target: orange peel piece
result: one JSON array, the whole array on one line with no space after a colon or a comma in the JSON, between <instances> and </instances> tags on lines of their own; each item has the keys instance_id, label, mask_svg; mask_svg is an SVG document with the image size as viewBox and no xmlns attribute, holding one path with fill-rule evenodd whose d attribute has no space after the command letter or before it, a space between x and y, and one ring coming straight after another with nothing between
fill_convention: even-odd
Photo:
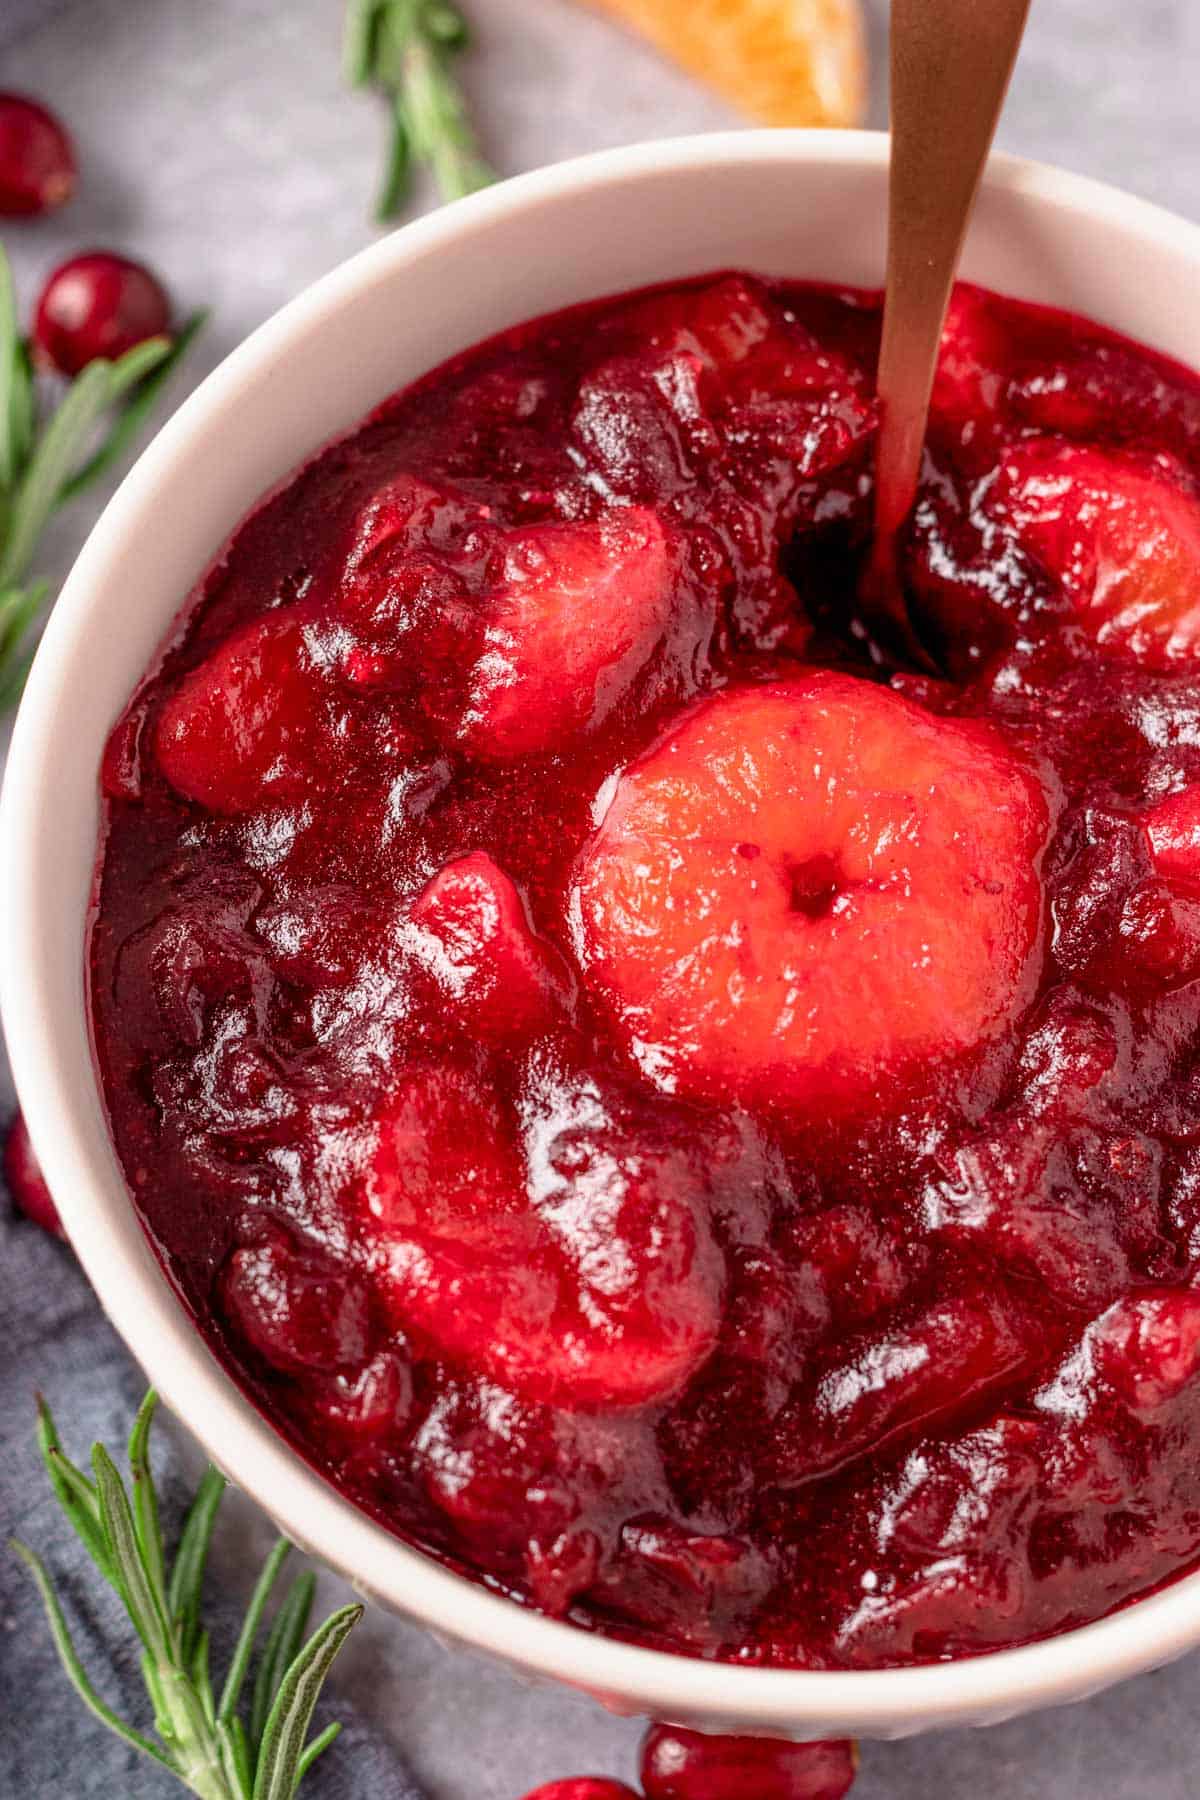
<instances>
[{"instance_id":1,"label":"orange peel piece","mask_svg":"<svg viewBox=\"0 0 1200 1800\"><path fill-rule=\"evenodd\" d=\"M866 96L866 47L860 0L590 0L592 4L640 32L659 49L746 114L776 126L851 126L862 121Z\"/></svg>"}]
</instances>

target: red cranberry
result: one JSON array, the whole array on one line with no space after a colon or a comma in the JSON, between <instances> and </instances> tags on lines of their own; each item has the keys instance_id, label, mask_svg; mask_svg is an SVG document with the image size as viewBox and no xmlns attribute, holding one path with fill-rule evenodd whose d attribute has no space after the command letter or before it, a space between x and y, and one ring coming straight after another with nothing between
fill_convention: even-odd
<instances>
[{"instance_id":1,"label":"red cranberry","mask_svg":"<svg viewBox=\"0 0 1200 1800\"><path fill-rule=\"evenodd\" d=\"M316 1409L326 1425L347 1439L368 1441L384 1434L403 1432L413 1409L414 1395L412 1369L408 1358L395 1348L378 1351L364 1366L348 1373L334 1374L314 1393Z\"/></svg>"},{"instance_id":2,"label":"red cranberry","mask_svg":"<svg viewBox=\"0 0 1200 1800\"><path fill-rule=\"evenodd\" d=\"M298 1246L280 1229L268 1226L257 1240L233 1251L220 1278L225 1310L243 1337L272 1366L290 1373L305 1369L328 1371L362 1365L369 1351L370 1305L366 1284L316 1249Z\"/></svg>"},{"instance_id":3,"label":"red cranberry","mask_svg":"<svg viewBox=\"0 0 1200 1800\"><path fill-rule=\"evenodd\" d=\"M525 1575L536 1604L554 1617L563 1615L579 1595L586 1592L594 1583L600 1566L603 1546L596 1533L587 1529L569 1528L556 1535L548 1545L537 1539L532 1540L525 1556Z\"/></svg>"},{"instance_id":4,"label":"red cranberry","mask_svg":"<svg viewBox=\"0 0 1200 1800\"><path fill-rule=\"evenodd\" d=\"M607 1567L595 1590L612 1609L653 1630L668 1629L689 1644L713 1654L720 1645L737 1637L761 1606L769 1584L769 1573L761 1553L744 1539L730 1535L694 1533L662 1515L647 1514L622 1526L618 1556Z\"/></svg>"},{"instance_id":5,"label":"red cranberry","mask_svg":"<svg viewBox=\"0 0 1200 1800\"><path fill-rule=\"evenodd\" d=\"M603 1777L585 1776L552 1781L533 1790L525 1796L523 1800L637 1800L637 1796L628 1786L618 1781Z\"/></svg>"},{"instance_id":6,"label":"red cranberry","mask_svg":"<svg viewBox=\"0 0 1200 1800\"><path fill-rule=\"evenodd\" d=\"M857 1769L857 1749L851 1739L798 1744L751 1737L709 1735L658 1724L647 1732L641 1752L641 1780L647 1800L837 1800L841 1800L853 1784Z\"/></svg>"},{"instance_id":7,"label":"red cranberry","mask_svg":"<svg viewBox=\"0 0 1200 1800\"><path fill-rule=\"evenodd\" d=\"M5 1142L3 1160L5 1177L12 1199L25 1215L51 1234L65 1239L64 1229L34 1153L23 1115L18 1113L10 1128Z\"/></svg>"},{"instance_id":8,"label":"red cranberry","mask_svg":"<svg viewBox=\"0 0 1200 1800\"><path fill-rule=\"evenodd\" d=\"M1091 1326L1087 1335L1096 1367L1136 1416L1151 1423L1193 1385L1200 1362L1200 1296L1187 1288L1164 1288L1127 1295Z\"/></svg>"},{"instance_id":9,"label":"red cranberry","mask_svg":"<svg viewBox=\"0 0 1200 1800\"><path fill-rule=\"evenodd\" d=\"M896 1231L867 1207L848 1203L831 1207L797 1222L792 1243L806 1265L812 1268L831 1311L840 1324L861 1324L899 1302L907 1289L910 1279Z\"/></svg>"},{"instance_id":10,"label":"red cranberry","mask_svg":"<svg viewBox=\"0 0 1200 1800\"><path fill-rule=\"evenodd\" d=\"M44 285L36 307L33 338L37 359L70 378L97 357L115 359L149 338L168 332L171 316L169 297L155 276L144 266L112 252L94 251L75 256L55 270Z\"/></svg>"},{"instance_id":11,"label":"red cranberry","mask_svg":"<svg viewBox=\"0 0 1200 1800\"><path fill-rule=\"evenodd\" d=\"M57 209L71 197L76 183L76 163L71 139L55 116L35 101L18 94L0 93L0 216L31 216Z\"/></svg>"}]
</instances>

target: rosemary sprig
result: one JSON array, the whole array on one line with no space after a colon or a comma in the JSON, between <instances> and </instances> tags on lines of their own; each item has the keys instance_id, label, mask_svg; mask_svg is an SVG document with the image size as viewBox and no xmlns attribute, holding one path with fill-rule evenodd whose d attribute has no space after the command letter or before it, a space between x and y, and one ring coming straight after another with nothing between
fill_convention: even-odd
<instances>
[{"instance_id":1,"label":"rosemary sprig","mask_svg":"<svg viewBox=\"0 0 1200 1800\"><path fill-rule=\"evenodd\" d=\"M117 360L95 359L80 372L49 417L39 418L37 387L28 348L20 333L10 266L0 246L0 710L18 699L27 670L29 633L45 609L49 584L27 579L39 540L52 513L91 486L119 459L154 408L166 384L204 322L204 313L195 314L174 338L151 337Z\"/></svg>"},{"instance_id":2,"label":"rosemary sprig","mask_svg":"<svg viewBox=\"0 0 1200 1800\"><path fill-rule=\"evenodd\" d=\"M375 210L381 223L395 217L410 193L413 168L420 163L431 167L443 199L455 199L489 183L495 177L478 152L464 103L450 66L455 55L468 44L468 29L460 12L446 0L347 0L344 45L345 74L351 86L377 85L389 99L391 126L385 174Z\"/></svg>"},{"instance_id":3,"label":"rosemary sprig","mask_svg":"<svg viewBox=\"0 0 1200 1800\"><path fill-rule=\"evenodd\" d=\"M280 1606L259 1660L249 1727L238 1711L267 1605L291 1546L278 1539L256 1584L220 1694L215 1697L209 1670L208 1636L201 1626L201 1591L208 1550L225 1483L211 1466L198 1486L172 1562L168 1563L148 1454L156 1396L150 1392L139 1411L128 1445L131 1492L102 1444L93 1446L91 1478L67 1460L48 1407L39 1400L38 1441L54 1493L101 1575L117 1592L142 1645L141 1670L154 1715L156 1741L120 1718L97 1693L81 1663L46 1566L34 1550L11 1540L38 1588L63 1668L85 1706L122 1740L163 1766L201 1800L292 1800L305 1774L341 1729L335 1722L308 1739L313 1712L327 1673L364 1608L353 1604L337 1610L304 1642L314 1585L311 1573L299 1575Z\"/></svg>"}]
</instances>

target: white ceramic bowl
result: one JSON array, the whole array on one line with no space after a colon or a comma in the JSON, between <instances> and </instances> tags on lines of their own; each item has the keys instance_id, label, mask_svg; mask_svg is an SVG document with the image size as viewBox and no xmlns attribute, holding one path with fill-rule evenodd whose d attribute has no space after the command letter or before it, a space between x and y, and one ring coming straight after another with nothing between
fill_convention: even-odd
<instances>
[{"instance_id":1,"label":"white ceramic bowl","mask_svg":"<svg viewBox=\"0 0 1200 1800\"><path fill-rule=\"evenodd\" d=\"M474 341L527 317L625 288L728 266L866 285L881 281L885 242L886 140L877 135L762 131L680 140L595 155L520 178L452 206L378 243L308 290L252 336L192 396L146 451L93 531L62 593L38 655L16 726L0 814L0 994L15 1077L36 1150L80 1258L109 1314L169 1406L194 1430L216 1462L299 1542L345 1574L367 1595L534 1674L582 1687L614 1708L708 1726L796 1735L902 1735L953 1723L984 1723L1085 1695L1200 1644L1200 1573L1093 1626L1033 1646L942 1666L885 1672L792 1672L723 1666L633 1646L545 1619L451 1573L375 1525L308 1468L249 1405L197 1336L155 1262L136 1220L110 1142L96 1083L84 1005L84 938L96 851L98 762L106 735L196 578L256 497L389 393ZM1103 186L1028 163L998 159L984 185L963 273L1004 292L1077 310L1184 360L1200 362L1200 229Z\"/></svg>"}]
</instances>

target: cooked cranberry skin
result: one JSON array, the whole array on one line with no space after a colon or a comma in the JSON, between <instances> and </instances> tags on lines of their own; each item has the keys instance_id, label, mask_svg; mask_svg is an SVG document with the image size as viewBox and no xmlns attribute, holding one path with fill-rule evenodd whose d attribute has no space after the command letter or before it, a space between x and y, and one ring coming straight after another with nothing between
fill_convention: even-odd
<instances>
[{"instance_id":1,"label":"cooked cranberry skin","mask_svg":"<svg viewBox=\"0 0 1200 1800\"><path fill-rule=\"evenodd\" d=\"M633 1790L621 1782L604 1777L584 1776L551 1781L528 1793L523 1800L638 1800Z\"/></svg>"},{"instance_id":2,"label":"cooked cranberry skin","mask_svg":"<svg viewBox=\"0 0 1200 1800\"><path fill-rule=\"evenodd\" d=\"M52 1235L62 1238L66 1235L49 1190L34 1153L23 1115L18 1113L10 1128L5 1142L3 1159L5 1179L14 1202L27 1217Z\"/></svg>"},{"instance_id":3,"label":"cooked cranberry skin","mask_svg":"<svg viewBox=\"0 0 1200 1800\"><path fill-rule=\"evenodd\" d=\"M745 1736L714 1736L658 1724L649 1730L642 1745L640 1776L646 1800L840 1800L852 1787L857 1771L857 1747L851 1739L798 1744Z\"/></svg>"},{"instance_id":4,"label":"cooked cranberry skin","mask_svg":"<svg viewBox=\"0 0 1200 1800\"><path fill-rule=\"evenodd\" d=\"M56 117L38 102L20 94L0 93L0 216L36 216L59 208L72 196L76 181L76 164L72 140Z\"/></svg>"},{"instance_id":5,"label":"cooked cranberry skin","mask_svg":"<svg viewBox=\"0 0 1200 1800\"><path fill-rule=\"evenodd\" d=\"M36 306L33 330L34 351L38 361L71 378L95 358L116 359L147 339L169 332L172 312L168 295L156 277L143 265L110 251L89 251L60 265L45 282Z\"/></svg>"},{"instance_id":6,"label":"cooked cranberry skin","mask_svg":"<svg viewBox=\"0 0 1200 1800\"><path fill-rule=\"evenodd\" d=\"M269 1364L283 1371L311 1370L330 1371L362 1364L368 1352L370 1331L368 1292L361 1282L318 1252L299 1247L282 1231L269 1229L255 1241L234 1251L222 1275L222 1294L227 1313L243 1337Z\"/></svg>"},{"instance_id":7,"label":"cooked cranberry skin","mask_svg":"<svg viewBox=\"0 0 1200 1800\"><path fill-rule=\"evenodd\" d=\"M379 1351L366 1365L347 1374L335 1374L314 1391L315 1407L325 1426L346 1440L363 1442L403 1430L413 1407L413 1379L410 1363L396 1349Z\"/></svg>"}]
</instances>

